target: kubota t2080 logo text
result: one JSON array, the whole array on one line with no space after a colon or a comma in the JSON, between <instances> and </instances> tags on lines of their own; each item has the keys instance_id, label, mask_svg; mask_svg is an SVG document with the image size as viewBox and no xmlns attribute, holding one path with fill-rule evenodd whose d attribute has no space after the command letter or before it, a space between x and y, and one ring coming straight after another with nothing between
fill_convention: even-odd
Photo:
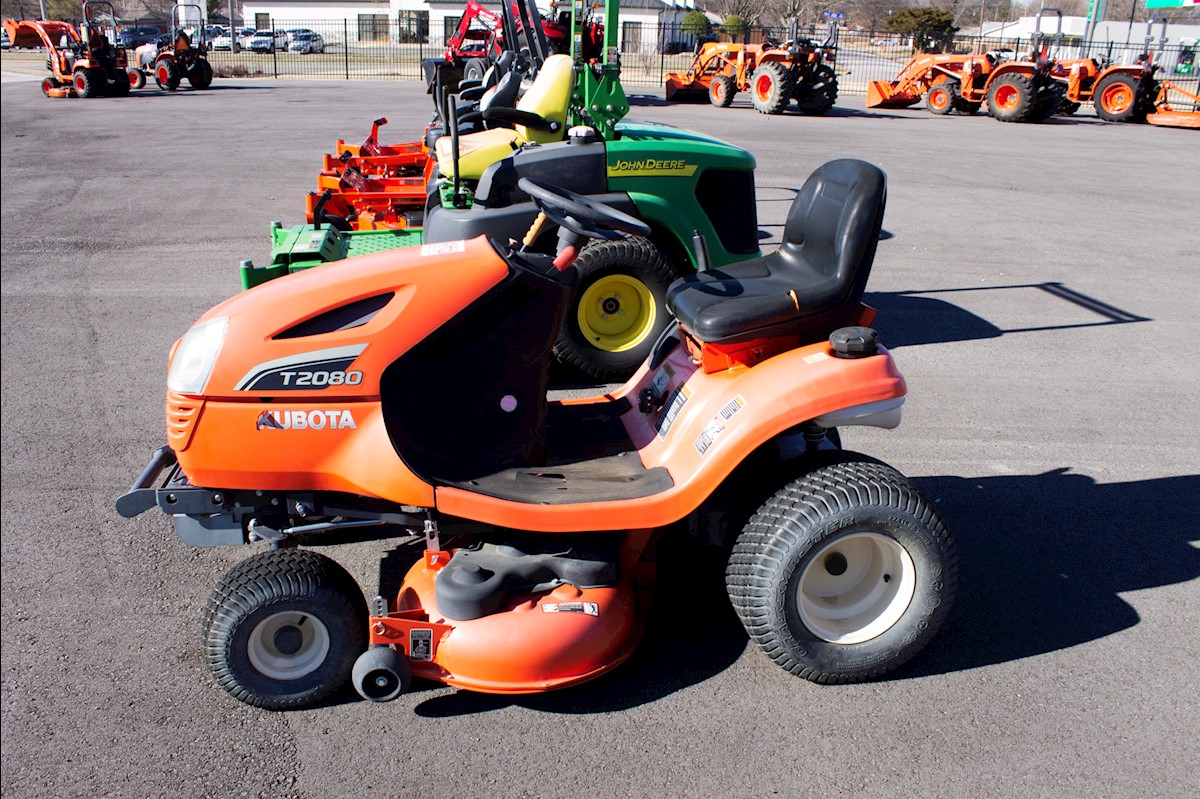
<instances>
[{"instance_id":1,"label":"kubota t2080 logo text","mask_svg":"<svg viewBox=\"0 0 1200 799\"><path fill-rule=\"evenodd\" d=\"M351 411L342 409L308 411L302 410L282 411L272 410L260 412L256 422L256 430L299 430L310 429L314 430L356 428L357 426Z\"/></svg>"}]
</instances>

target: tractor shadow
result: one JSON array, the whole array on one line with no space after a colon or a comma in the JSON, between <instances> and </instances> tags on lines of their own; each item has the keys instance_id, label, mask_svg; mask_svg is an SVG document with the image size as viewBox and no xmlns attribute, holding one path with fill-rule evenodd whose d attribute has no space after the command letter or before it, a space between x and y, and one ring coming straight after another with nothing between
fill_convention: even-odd
<instances>
[{"instance_id":1,"label":"tractor shadow","mask_svg":"<svg viewBox=\"0 0 1200 799\"><path fill-rule=\"evenodd\" d=\"M460 691L437 695L418 703L413 712L423 717L450 717L477 714L514 706L545 712L572 714L603 713L624 710L650 703L692 685L701 683L730 667L743 653L749 641L727 598L724 585L725 550L697 544L680 531L671 530L660 544L657 580L643 635L632 657L607 675L576 688L541 694L507 697Z\"/></svg>"},{"instance_id":2,"label":"tractor shadow","mask_svg":"<svg viewBox=\"0 0 1200 799\"><path fill-rule=\"evenodd\" d=\"M1009 334L1052 331L1153 321L1149 318L1132 313L1070 288L1059 282L970 288L866 293L863 302L880 312L875 325L889 348L989 339ZM1036 326L1002 327L942 297L952 298L956 295L981 292L1017 291L1021 290L1037 292L1034 296L1056 300L1066 304L1062 310L1074 321L1047 322Z\"/></svg>"},{"instance_id":3,"label":"tractor shadow","mask_svg":"<svg viewBox=\"0 0 1200 799\"><path fill-rule=\"evenodd\" d=\"M1041 474L971 478L940 476L913 479L922 491L936 502L957 538L961 565L959 594L947 624L926 650L895 676L900 679L921 677L999 664L1052 652L1097 640L1137 625L1141 618L1121 593L1182 583L1200 578L1200 550L1192 543L1200 539L1195 519L1200 515L1200 474L1107 484L1063 468Z\"/></svg>"}]
</instances>

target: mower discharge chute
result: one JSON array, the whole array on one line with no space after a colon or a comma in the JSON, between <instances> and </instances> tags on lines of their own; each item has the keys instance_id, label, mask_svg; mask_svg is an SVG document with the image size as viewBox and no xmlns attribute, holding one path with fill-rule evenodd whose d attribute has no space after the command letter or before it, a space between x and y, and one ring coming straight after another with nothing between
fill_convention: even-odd
<instances>
[{"instance_id":1,"label":"mower discharge chute","mask_svg":"<svg viewBox=\"0 0 1200 799\"><path fill-rule=\"evenodd\" d=\"M206 313L172 349L167 394L167 440L116 507L127 518L157 506L172 517L180 539L195 547L269 542L269 546L227 572L210 599L204 650L217 683L241 702L279 710L317 704L349 682L370 701L394 700L418 677L484 693L532 693L575 685L617 668L637 647L658 563L673 556L661 531L695 514L712 538L740 525L726 571L727 592L750 637L784 670L823 684L877 679L910 659L934 636L953 604L958 569L953 540L933 503L890 466L840 449L839 426L895 427L908 389L891 356L868 326L875 314L861 302L878 243L886 198L886 176L866 162L845 160L824 164L801 188L789 214L780 251L740 264L676 279L668 291L674 320L636 374L618 389L586 399L546 400L550 354L580 276L573 263L585 237L618 244L650 233L646 223L587 197L524 178L517 185L542 211L523 244L485 236L379 253L296 274L234 297ZM395 593L366 602L358 585L333 559L298 547L315 535L325 542L418 535L425 545ZM539 253L528 244L545 223L557 227L555 253Z\"/></svg>"}]
</instances>

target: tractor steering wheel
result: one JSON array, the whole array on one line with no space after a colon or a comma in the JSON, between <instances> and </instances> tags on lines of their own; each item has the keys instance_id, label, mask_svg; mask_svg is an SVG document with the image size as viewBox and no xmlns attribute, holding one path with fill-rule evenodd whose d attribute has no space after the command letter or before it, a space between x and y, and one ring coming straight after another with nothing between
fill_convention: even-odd
<instances>
[{"instance_id":1,"label":"tractor steering wheel","mask_svg":"<svg viewBox=\"0 0 1200 799\"><path fill-rule=\"evenodd\" d=\"M518 188L530 196L548 219L563 228L583 237L610 240L622 238L624 234L650 236L650 227L640 220L605 204L545 182L528 178L521 178L518 182Z\"/></svg>"}]
</instances>

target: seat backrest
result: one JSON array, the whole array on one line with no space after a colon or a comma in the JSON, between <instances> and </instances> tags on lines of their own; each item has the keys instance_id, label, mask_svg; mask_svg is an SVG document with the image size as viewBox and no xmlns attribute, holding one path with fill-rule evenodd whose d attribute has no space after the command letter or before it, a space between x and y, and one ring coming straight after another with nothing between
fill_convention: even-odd
<instances>
[{"instance_id":1,"label":"seat backrest","mask_svg":"<svg viewBox=\"0 0 1200 799\"><path fill-rule=\"evenodd\" d=\"M864 290L877 247L886 203L886 176L879 168L867 162L854 159L828 161L811 174L794 201L785 225L779 265L785 274L793 268L803 269L805 282L811 282L815 276L837 283L840 302L858 302Z\"/></svg>"},{"instance_id":2,"label":"seat backrest","mask_svg":"<svg viewBox=\"0 0 1200 799\"><path fill-rule=\"evenodd\" d=\"M566 121L574 75L574 63L568 55L556 54L546 59L533 83L517 105L518 110L534 113L548 120L560 123L558 132L546 132L534 130L518 125L516 129L522 140L542 144L563 140L566 127Z\"/></svg>"},{"instance_id":3,"label":"seat backrest","mask_svg":"<svg viewBox=\"0 0 1200 799\"><path fill-rule=\"evenodd\" d=\"M484 93L479 102L479 111L485 111L493 107L501 107L508 108L513 107L520 87L521 75L515 72L508 72L502 76L497 84Z\"/></svg>"}]
</instances>

